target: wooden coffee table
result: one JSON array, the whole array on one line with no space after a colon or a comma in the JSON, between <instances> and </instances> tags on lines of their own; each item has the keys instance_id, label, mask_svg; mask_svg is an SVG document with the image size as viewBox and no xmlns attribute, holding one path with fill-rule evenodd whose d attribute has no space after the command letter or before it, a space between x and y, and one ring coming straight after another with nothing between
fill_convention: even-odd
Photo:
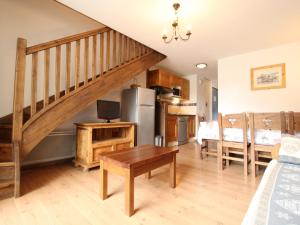
<instances>
[{"instance_id":1,"label":"wooden coffee table","mask_svg":"<svg viewBox=\"0 0 300 225\"><path fill-rule=\"evenodd\" d=\"M150 178L150 171L157 168L170 163L170 187L175 188L176 186L176 154L180 150L164 147L158 147L150 145L141 146L120 152L112 153L105 155L100 155L100 198L104 201L107 197L107 172L113 172L120 175L125 177L125 211L128 216L134 215L134 179L135 177L148 172L148 178Z\"/></svg>"}]
</instances>

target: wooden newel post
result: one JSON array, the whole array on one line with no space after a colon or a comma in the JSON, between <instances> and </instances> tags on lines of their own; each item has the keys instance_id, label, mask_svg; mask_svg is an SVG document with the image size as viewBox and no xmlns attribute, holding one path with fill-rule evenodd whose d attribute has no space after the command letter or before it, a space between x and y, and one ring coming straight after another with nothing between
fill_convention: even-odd
<instances>
[{"instance_id":1,"label":"wooden newel post","mask_svg":"<svg viewBox=\"0 0 300 225\"><path fill-rule=\"evenodd\" d=\"M24 97L25 75L26 56L27 40L20 38L18 38L17 43L16 61L15 70L14 92L13 113L13 126L12 133L13 151L15 163L15 188L14 193L15 197L20 197L20 157L22 142L22 135L23 119Z\"/></svg>"}]
</instances>

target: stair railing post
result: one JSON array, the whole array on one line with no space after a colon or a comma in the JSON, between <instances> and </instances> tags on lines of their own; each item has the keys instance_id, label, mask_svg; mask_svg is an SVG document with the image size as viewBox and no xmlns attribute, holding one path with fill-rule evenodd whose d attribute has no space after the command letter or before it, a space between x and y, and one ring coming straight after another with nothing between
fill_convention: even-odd
<instances>
[{"instance_id":1,"label":"stair railing post","mask_svg":"<svg viewBox=\"0 0 300 225\"><path fill-rule=\"evenodd\" d=\"M13 149L15 164L15 189L14 193L15 197L20 197L20 158L22 142L22 135L23 119L24 97L25 75L26 58L26 54L27 42L24 38L18 38L17 43L16 61L15 70L14 92L13 111L13 122L12 137Z\"/></svg>"}]
</instances>

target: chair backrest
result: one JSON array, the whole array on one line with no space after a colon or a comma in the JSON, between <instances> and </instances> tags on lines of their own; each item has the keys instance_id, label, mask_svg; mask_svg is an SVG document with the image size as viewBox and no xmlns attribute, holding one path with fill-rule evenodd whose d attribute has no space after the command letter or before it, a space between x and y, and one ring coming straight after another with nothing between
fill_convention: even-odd
<instances>
[{"instance_id":1,"label":"chair backrest","mask_svg":"<svg viewBox=\"0 0 300 225\"><path fill-rule=\"evenodd\" d=\"M223 140L223 130L226 128L235 128L242 129L243 133L243 138L244 142L247 142L247 119L246 113L236 114L229 114L222 116L221 112L220 114L219 112L218 116L219 134L220 140Z\"/></svg>"},{"instance_id":2,"label":"chair backrest","mask_svg":"<svg viewBox=\"0 0 300 225\"><path fill-rule=\"evenodd\" d=\"M274 130L279 130L283 133L287 132L286 131L286 127L285 116L284 112L280 112L278 113L249 113L250 129L252 124L255 131L255 129Z\"/></svg>"},{"instance_id":3,"label":"chair backrest","mask_svg":"<svg viewBox=\"0 0 300 225\"><path fill-rule=\"evenodd\" d=\"M281 133L286 133L286 123L285 114L284 112L281 112L277 113L249 113L249 123L251 139L251 143L254 143L255 135L255 130L259 129L268 130L281 131Z\"/></svg>"},{"instance_id":4,"label":"chair backrest","mask_svg":"<svg viewBox=\"0 0 300 225\"><path fill-rule=\"evenodd\" d=\"M298 132L300 132L300 112L294 112L290 111L292 112L288 112L287 121L287 129L289 134L294 134Z\"/></svg>"}]
</instances>

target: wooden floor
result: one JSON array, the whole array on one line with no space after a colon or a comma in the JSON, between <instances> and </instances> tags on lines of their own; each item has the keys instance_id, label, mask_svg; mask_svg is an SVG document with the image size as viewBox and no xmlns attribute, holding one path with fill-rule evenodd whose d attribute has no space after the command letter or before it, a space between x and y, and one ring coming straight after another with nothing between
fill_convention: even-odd
<instances>
[{"instance_id":1,"label":"wooden floor","mask_svg":"<svg viewBox=\"0 0 300 225\"><path fill-rule=\"evenodd\" d=\"M218 174L217 170L216 159L212 157L201 160L196 144L191 143L180 147L180 152L177 156L177 189L169 189L169 171L167 166L153 172L154 175L149 181L142 176L135 178L135 203L136 213L130 218L124 214L124 205L123 178L109 173L109 181L108 194L111 195L106 201L99 200L99 178L98 169L85 173L69 164L56 165L27 171L22 174L22 188L23 196L18 199L8 199L0 201L0 224L13 225L39 225L48 224L54 225L58 224L83 225L87 224L96 225L117 224L121 225L132 224L138 225L151 224L201 224L205 225L212 224L226 224L231 225L240 224L249 204L251 198L255 191L258 180L251 182L251 176L244 180L242 165L233 165Z\"/></svg>"}]
</instances>

